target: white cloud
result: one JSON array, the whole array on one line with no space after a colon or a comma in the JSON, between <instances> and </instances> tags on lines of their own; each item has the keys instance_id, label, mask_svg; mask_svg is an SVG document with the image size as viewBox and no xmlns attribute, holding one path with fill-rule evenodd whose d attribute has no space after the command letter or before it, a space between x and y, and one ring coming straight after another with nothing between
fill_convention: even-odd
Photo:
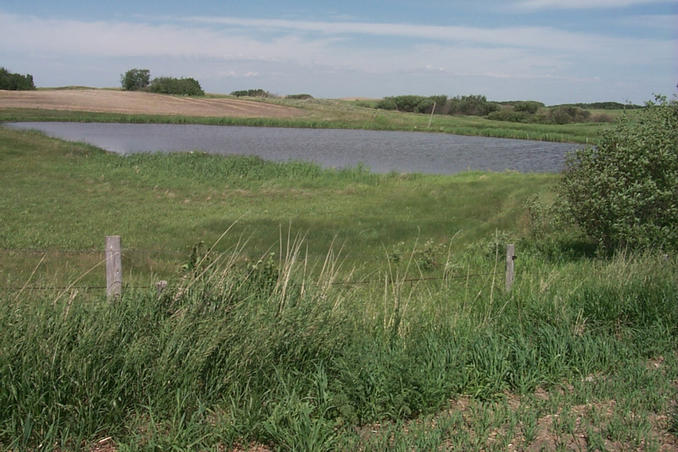
<instances>
[{"instance_id":1,"label":"white cloud","mask_svg":"<svg viewBox=\"0 0 678 452\"><path fill-rule=\"evenodd\" d=\"M0 13L0 29L4 31L0 44L0 58L16 70L27 72L13 61L23 60L24 67L39 68L39 80L55 80L50 83L81 84L84 80L67 80L69 68L56 67L66 61L71 65L80 60L80 70L71 71L79 76L87 66L92 80L104 73L113 73L106 83L116 83L115 75L139 63L159 73L194 76L209 83L208 89L231 91L234 85L247 85L253 80L271 90L306 91L305 86L314 86L335 94L340 88L347 90L344 95L370 95L363 80L371 80L372 95L387 95L386 90L421 92L458 93L456 83L463 78L466 87L478 85L472 92L486 92L487 80L500 80L499 88L521 82L528 87L537 82L554 90L566 91L568 83L612 86L620 80L645 86L673 77L676 40L636 39L591 33L577 33L550 27L494 27L434 26L392 23L344 22L250 19L227 17L166 18L159 22L90 21L54 19ZM373 40L373 36L399 39ZM662 88L647 88L649 94ZM56 73L64 75L54 79Z\"/></svg>"}]
</instances>

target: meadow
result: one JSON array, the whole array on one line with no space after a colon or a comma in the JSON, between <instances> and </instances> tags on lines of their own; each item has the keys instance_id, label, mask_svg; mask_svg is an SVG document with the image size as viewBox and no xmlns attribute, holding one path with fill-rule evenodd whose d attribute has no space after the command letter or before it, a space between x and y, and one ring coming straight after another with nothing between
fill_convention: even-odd
<instances>
[{"instance_id":1,"label":"meadow","mask_svg":"<svg viewBox=\"0 0 678 452\"><path fill-rule=\"evenodd\" d=\"M677 447L678 415L676 411L678 291L678 267L675 256L651 253L596 256L595 247L574 231L554 230L542 222L536 206L553 200L557 174L467 173L451 176L370 173L368 169L326 170L307 163L272 163L249 157L226 158L199 153L117 156L86 145L55 140L41 134L0 129L1 224L0 239L0 448L15 450L197 450L348 450L671 449ZM106 300L103 290L81 288L103 284L101 263L104 235L122 235L126 287L120 300ZM511 291L504 290L503 255L507 243L517 244L516 283ZM152 284L159 279L169 280L169 287L159 296Z\"/></svg>"}]
</instances>

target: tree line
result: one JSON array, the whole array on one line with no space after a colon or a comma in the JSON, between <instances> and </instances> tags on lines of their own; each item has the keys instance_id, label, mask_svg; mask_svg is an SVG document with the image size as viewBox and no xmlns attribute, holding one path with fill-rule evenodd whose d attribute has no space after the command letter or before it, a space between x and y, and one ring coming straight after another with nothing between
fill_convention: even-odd
<instances>
[{"instance_id":1,"label":"tree line","mask_svg":"<svg viewBox=\"0 0 678 452\"><path fill-rule=\"evenodd\" d=\"M133 68L121 75L121 85L124 90L135 91L146 91L155 93L200 96L205 94L198 81L192 78L157 77L151 80L150 75L150 70L146 69Z\"/></svg>"},{"instance_id":2,"label":"tree line","mask_svg":"<svg viewBox=\"0 0 678 452\"><path fill-rule=\"evenodd\" d=\"M22 75L17 73L11 73L5 67L0 67L0 89L5 90L34 90L35 88L33 78L31 74Z\"/></svg>"}]
</instances>

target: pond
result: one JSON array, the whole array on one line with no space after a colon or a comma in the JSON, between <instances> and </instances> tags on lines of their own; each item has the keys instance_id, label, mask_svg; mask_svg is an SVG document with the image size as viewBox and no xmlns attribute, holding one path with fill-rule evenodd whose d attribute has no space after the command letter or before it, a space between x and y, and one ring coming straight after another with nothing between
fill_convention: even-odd
<instances>
[{"instance_id":1,"label":"pond","mask_svg":"<svg viewBox=\"0 0 678 452\"><path fill-rule=\"evenodd\" d=\"M198 151L226 155L255 155L267 160L278 161L300 160L314 162L324 167L343 168L362 164L377 173L392 172L451 174L469 170L487 170L496 171L513 170L521 172L558 172L562 167L566 153L582 146L575 144L464 136L436 133L332 129L271 128L255 127L159 124L23 122L4 124L9 127L19 129L36 129L50 136L71 141L82 141L115 153Z\"/></svg>"}]
</instances>

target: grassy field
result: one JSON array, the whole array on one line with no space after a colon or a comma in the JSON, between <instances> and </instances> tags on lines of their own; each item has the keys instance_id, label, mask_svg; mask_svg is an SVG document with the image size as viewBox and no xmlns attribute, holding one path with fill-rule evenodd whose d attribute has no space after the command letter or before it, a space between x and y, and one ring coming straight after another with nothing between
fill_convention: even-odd
<instances>
[{"instance_id":1,"label":"grassy field","mask_svg":"<svg viewBox=\"0 0 678 452\"><path fill-rule=\"evenodd\" d=\"M0 228L0 247L15 255L0 258L0 269L18 282L32 272L33 262L42 257L40 251L24 256L19 250L46 250L45 270L57 280L67 280L99 261L105 235L121 234L128 258L127 271L132 280L148 278L150 274L168 278L199 241L210 246L227 228L232 232L219 246L222 251L245 239L250 257L258 258L277 246L281 231L305 234L310 258L323 259L333 240L349 263L364 265L368 272L399 244L402 250L431 241L434 249L461 246L499 230L518 231L525 226L524 201L530 196L547 191L554 175L505 173L497 174L469 173L452 177L395 174L377 175L360 168L341 171L323 170L309 163L276 164L251 157L230 159L198 153L163 155L142 154L123 157L83 145L50 139L40 134L0 129L0 150L3 187L0 208L5 213ZM60 259L69 263L60 266Z\"/></svg>"},{"instance_id":2,"label":"grassy field","mask_svg":"<svg viewBox=\"0 0 678 452\"><path fill-rule=\"evenodd\" d=\"M429 128L429 115L380 110L365 107L359 102L351 101L312 99L305 100L283 99L263 99L247 98L257 104L273 104L286 107L294 107L303 113L299 116L283 117L194 117L182 115L129 114L35 109L0 108L0 121L78 121L152 123L189 123L281 127L332 128L420 131L494 137L512 138L564 142L595 143L601 132L611 127L610 123L582 123L561 125L512 123L505 121L494 121L475 116L434 115ZM217 100L229 96L211 96ZM115 92L106 90L105 95L111 95Z\"/></svg>"},{"instance_id":3,"label":"grassy field","mask_svg":"<svg viewBox=\"0 0 678 452\"><path fill-rule=\"evenodd\" d=\"M447 450L674 450L678 445L677 387L678 263L675 256L621 254L611 258L596 257L590 245L571 233L536 234L525 203L535 196L552 199L556 174L470 173L451 176L372 174L361 168L334 172L303 163L276 164L249 157L228 158L198 154L116 156L86 145L50 139L41 134L0 129L0 248L0 449L117 450ZM104 235L123 236L126 289L121 300L107 302L101 290L67 289L39 290L34 287L102 286L104 269L98 267L78 281L78 277L101 261ZM508 241L517 243L516 282L511 292L504 290L503 251ZM169 288L159 297L150 285L159 278L169 280ZM192 258L191 251L200 241L206 244Z\"/></svg>"}]
</instances>

